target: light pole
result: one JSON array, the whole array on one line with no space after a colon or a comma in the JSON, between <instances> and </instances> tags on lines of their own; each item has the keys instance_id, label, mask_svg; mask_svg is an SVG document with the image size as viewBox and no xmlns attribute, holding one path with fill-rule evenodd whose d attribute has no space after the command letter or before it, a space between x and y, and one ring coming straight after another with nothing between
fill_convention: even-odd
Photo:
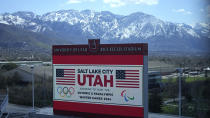
<instances>
[{"instance_id":1,"label":"light pole","mask_svg":"<svg viewBox=\"0 0 210 118\"><path fill-rule=\"evenodd\" d=\"M31 66L32 76L32 101L33 111L34 113L34 65Z\"/></svg>"},{"instance_id":2,"label":"light pole","mask_svg":"<svg viewBox=\"0 0 210 118\"><path fill-rule=\"evenodd\" d=\"M181 118L181 94L182 96L181 91L181 86L182 72L183 72L182 68L180 68L178 69L179 73L179 118Z\"/></svg>"}]
</instances>

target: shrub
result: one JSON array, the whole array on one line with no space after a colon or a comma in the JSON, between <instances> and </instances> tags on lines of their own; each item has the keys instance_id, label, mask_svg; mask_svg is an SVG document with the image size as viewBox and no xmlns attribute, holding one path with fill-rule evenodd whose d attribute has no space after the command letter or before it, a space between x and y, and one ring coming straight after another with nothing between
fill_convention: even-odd
<instances>
[{"instance_id":1,"label":"shrub","mask_svg":"<svg viewBox=\"0 0 210 118\"><path fill-rule=\"evenodd\" d=\"M149 98L149 111L151 112L158 113L162 112L161 107L163 103L162 97L159 95L161 94L156 91L152 91L154 92L150 93Z\"/></svg>"},{"instance_id":2,"label":"shrub","mask_svg":"<svg viewBox=\"0 0 210 118\"><path fill-rule=\"evenodd\" d=\"M1 69L9 71L10 70L17 68L17 65L14 63L8 63L4 65L1 67Z\"/></svg>"}]
</instances>

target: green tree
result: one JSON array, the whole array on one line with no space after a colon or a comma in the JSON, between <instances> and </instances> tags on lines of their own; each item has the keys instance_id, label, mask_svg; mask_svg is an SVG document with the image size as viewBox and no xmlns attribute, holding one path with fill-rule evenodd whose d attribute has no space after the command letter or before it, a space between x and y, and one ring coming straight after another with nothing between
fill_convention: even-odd
<instances>
[{"instance_id":1,"label":"green tree","mask_svg":"<svg viewBox=\"0 0 210 118\"><path fill-rule=\"evenodd\" d=\"M11 86L14 85L22 85L23 81L21 79L23 78L19 75L18 71L17 73L16 71L12 77L8 77L7 80L7 85Z\"/></svg>"},{"instance_id":2,"label":"green tree","mask_svg":"<svg viewBox=\"0 0 210 118\"><path fill-rule=\"evenodd\" d=\"M7 82L5 77L0 74L0 89L6 89L7 85Z\"/></svg>"},{"instance_id":3,"label":"green tree","mask_svg":"<svg viewBox=\"0 0 210 118\"><path fill-rule=\"evenodd\" d=\"M149 98L149 110L150 112L159 113L163 111L161 109L163 102L162 98L159 92L157 91L159 90L154 90L150 93Z\"/></svg>"},{"instance_id":4,"label":"green tree","mask_svg":"<svg viewBox=\"0 0 210 118\"><path fill-rule=\"evenodd\" d=\"M4 65L1 67L1 69L9 71L10 70L17 68L17 65L14 63L8 63Z\"/></svg>"}]
</instances>

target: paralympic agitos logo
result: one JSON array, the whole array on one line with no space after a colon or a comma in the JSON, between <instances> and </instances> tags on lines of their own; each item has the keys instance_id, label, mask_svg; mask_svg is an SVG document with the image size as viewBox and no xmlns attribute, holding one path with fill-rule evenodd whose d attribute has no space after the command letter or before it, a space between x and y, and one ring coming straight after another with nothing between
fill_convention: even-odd
<instances>
[{"instance_id":1,"label":"paralympic agitos logo","mask_svg":"<svg viewBox=\"0 0 210 118\"><path fill-rule=\"evenodd\" d=\"M135 99L134 96L132 97L127 96L127 94L126 90L123 90L121 93L121 97L123 97L126 102L131 101L129 100L134 100Z\"/></svg>"}]
</instances>

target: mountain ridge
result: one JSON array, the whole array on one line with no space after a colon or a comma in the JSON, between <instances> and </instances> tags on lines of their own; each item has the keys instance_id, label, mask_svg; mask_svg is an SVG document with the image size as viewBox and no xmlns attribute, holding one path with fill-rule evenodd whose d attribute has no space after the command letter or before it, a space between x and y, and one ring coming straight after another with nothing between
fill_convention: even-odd
<instances>
[{"instance_id":1,"label":"mountain ridge","mask_svg":"<svg viewBox=\"0 0 210 118\"><path fill-rule=\"evenodd\" d=\"M180 23L165 22L165 21L159 19L154 16L141 12L137 12L126 16L114 14L108 11L95 12L90 10L76 11L78 10L60 10L46 13L41 15L37 15L32 12L21 12L9 13L0 15L0 23L1 23L18 27L34 32L43 34L44 35L53 34L57 38L63 39L68 42L68 41L76 44L81 43L87 43L87 39L91 38L100 38L102 43L149 43L149 50L156 51L195 51L205 51L209 50L210 34L209 36L210 24L200 25L198 24L194 27L186 24Z\"/></svg>"}]
</instances>

